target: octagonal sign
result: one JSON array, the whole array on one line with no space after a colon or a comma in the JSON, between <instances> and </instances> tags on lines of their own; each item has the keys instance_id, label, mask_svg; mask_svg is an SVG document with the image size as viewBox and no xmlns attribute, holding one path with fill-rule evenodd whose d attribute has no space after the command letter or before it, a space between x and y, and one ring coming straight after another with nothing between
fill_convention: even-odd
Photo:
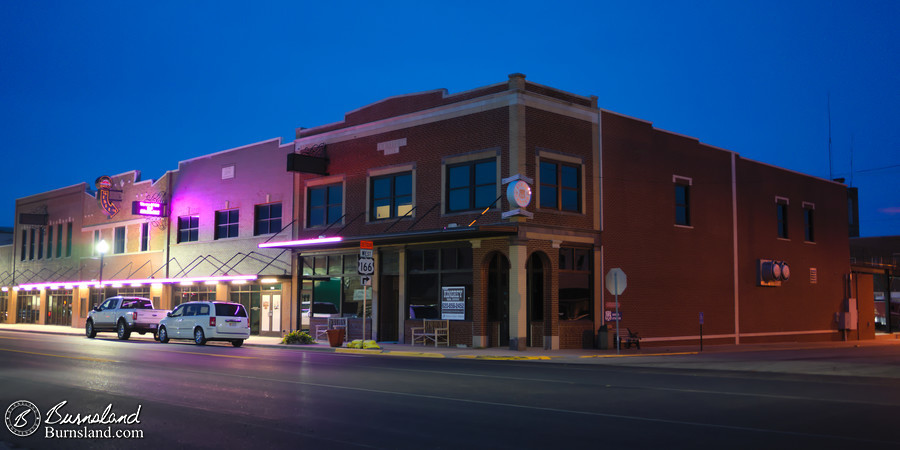
<instances>
[{"instance_id":1,"label":"octagonal sign","mask_svg":"<svg viewBox=\"0 0 900 450\"><path fill-rule=\"evenodd\" d=\"M619 268L612 268L607 274L605 279L606 289L613 295L621 295L624 291L627 285L627 278L625 273Z\"/></svg>"}]
</instances>

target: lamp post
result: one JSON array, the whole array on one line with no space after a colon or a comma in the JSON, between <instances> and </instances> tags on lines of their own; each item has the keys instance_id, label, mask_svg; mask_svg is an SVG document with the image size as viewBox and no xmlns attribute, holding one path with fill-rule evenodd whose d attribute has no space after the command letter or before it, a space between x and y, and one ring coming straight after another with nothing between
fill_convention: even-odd
<instances>
[{"instance_id":1,"label":"lamp post","mask_svg":"<svg viewBox=\"0 0 900 450\"><path fill-rule=\"evenodd\" d=\"M105 240L101 240L96 244L95 249L100 255L100 262L99 277L98 275L99 280L98 287L102 288L102 281L103 263L104 255L108 250L108 245Z\"/></svg>"}]
</instances>

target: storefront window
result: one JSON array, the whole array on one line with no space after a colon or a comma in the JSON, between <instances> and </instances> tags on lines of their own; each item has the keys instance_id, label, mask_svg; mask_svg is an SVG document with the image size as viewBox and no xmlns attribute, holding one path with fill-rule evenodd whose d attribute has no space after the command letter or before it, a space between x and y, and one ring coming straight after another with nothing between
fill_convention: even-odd
<instances>
[{"instance_id":1,"label":"storefront window","mask_svg":"<svg viewBox=\"0 0 900 450\"><path fill-rule=\"evenodd\" d=\"M182 303L190 301L212 301L216 300L216 285L203 285L176 286L173 288L172 303L173 308Z\"/></svg>"},{"instance_id":2,"label":"storefront window","mask_svg":"<svg viewBox=\"0 0 900 450\"><path fill-rule=\"evenodd\" d=\"M570 248L564 247L560 249L559 270L559 315L561 320L569 320L588 319L592 318L591 262L591 250L586 248Z\"/></svg>"},{"instance_id":3,"label":"storefront window","mask_svg":"<svg viewBox=\"0 0 900 450\"><path fill-rule=\"evenodd\" d=\"M73 290L62 289L64 290L51 290L47 291L48 307L46 324L53 325L60 325L71 326L72 311Z\"/></svg>"},{"instance_id":4,"label":"storefront window","mask_svg":"<svg viewBox=\"0 0 900 450\"><path fill-rule=\"evenodd\" d=\"M370 286L363 290L357 270L358 254L308 256L303 257L303 276L314 277L312 284L312 316L326 316L339 315L343 317L371 317L372 290ZM302 305L303 308L310 309L310 305ZM363 312L364 294L366 306Z\"/></svg>"},{"instance_id":5,"label":"storefront window","mask_svg":"<svg viewBox=\"0 0 900 450\"><path fill-rule=\"evenodd\" d=\"M8 316L8 305L9 295L8 291L0 291L0 323L6 323Z\"/></svg>"},{"instance_id":6,"label":"storefront window","mask_svg":"<svg viewBox=\"0 0 900 450\"><path fill-rule=\"evenodd\" d=\"M245 284L231 286L230 301L236 303L241 303L250 314L251 334L259 334L261 307L260 301L261 297L261 286L257 284L255 285Z\"/></svg>"},{"instance_id":7,"label":"storefront window","mask_svg":"<svg viewBox=\"0 0 900 450\"><path fill-rule=\"evenodd\" d=\"M441 297L442 287L463 287L465 291L465 320L471 320L472 314L472 251L470 247L449 247L445 248L417 249L407 251L408 265L408 307L405 316L410 319L441 318Z\"/></svg>"},{"instance_id":8,"label":"storefront window","mask_svg":"<svg viewBox=\"0 0 900 450\"><path fill-rule=\"evenodd\" d=\"M16 323L39 323L40 309L40 291L36 290L29 291L19 291L17 304Z\"/></svg>"}]
</instances>

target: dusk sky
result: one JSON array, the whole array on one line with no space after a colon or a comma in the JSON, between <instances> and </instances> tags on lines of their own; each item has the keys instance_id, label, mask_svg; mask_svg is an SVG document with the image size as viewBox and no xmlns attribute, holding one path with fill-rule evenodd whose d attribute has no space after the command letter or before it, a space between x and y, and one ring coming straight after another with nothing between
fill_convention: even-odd
<instances>
[{"instance_id":1,"label":"dusk sky","mask_svg":"<svg viewBox=\"0 0 900 450\"><path fill-rule=\"evenodd\" d=\"M900 1L613 2L595 1L312 2L302 1L269 2L179 1L129 2L0 0L0 138L5 176L0 177L0 226L13 227L15 199L136 169L152 180L178 167L178 161L278 137L291 141L296 127L311 127L343 120L344 113L391 96L444 88L453 93L506 81L508 73L525 73L528 80L585 96L597 95L600 107L651 122L658 128L697 138L702 142L737 152L743 157L828 179L828 100L830 96L833 177L843 177L859 189L862 236L900 235Z\"/></svg>"}]
</instances>

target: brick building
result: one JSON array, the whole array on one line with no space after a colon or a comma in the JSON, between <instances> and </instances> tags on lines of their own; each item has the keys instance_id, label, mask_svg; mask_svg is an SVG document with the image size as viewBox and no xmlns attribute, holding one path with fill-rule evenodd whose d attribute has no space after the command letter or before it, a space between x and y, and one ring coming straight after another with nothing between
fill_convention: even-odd
<instances>
[{"instance_id":1,"label":"brick building","mask_svg":"<svg viewBox=\"0 0 900 450\"><path fill-rule=\"evenodd\" d=\"M524 75L514 73L504 82L454 94L439 90L392 97L347 113L341 122L297 129L293 145L269 141L182 162L177 170L125 197L126 202L146 191L162 192L169 205L165 232L149 242L152 254L120 255L111 265L134 279L148 265L167 282L148 289L168 308L189 297L242 301L257 315L258 332L275 334L324 322L323 314L348 317L351 337L371 336L382 341L410 342L410 330L429 318L450 319L450 345L573 348L592 344L600 326L614 325L615 298L606 290L604 278L611 268L623 269L628 286L619 298L620 326L640 333L645 344L697 343L702 316L704 340L720 343L869 337L868 331L851 329L844 317L869 305L850 305L847 186L761 163L598 107L597 100L526 81ZM126 245L137 245L142 220L126 217L114 220L85 208L48 214L48 223L16 223L13 246L0 247L0 257L10 262L4 295L25 290L39 299L38 310L45 314L49 282L64 279L96 280L99 266L91 252L95 234L114 240L123 219ZM20 260L35 242L48 242L39 230L70 223L81 243L76 256L79 275L59 277L49 261ZM374 271L370 288L358 273L358 254L362 242L374 242ZM78 186L47 195L74 195L95 206L97 197ZM217 278L210 284L184 288L178 280L202 275ZM25 199L36 212L44 206L39 195ZM229 280L235 276L250 276L249 288Z\"/></svg>"},{"instance_id":2,"label":"brick building","mask_svg":"<svg viewBox=\"0 0 900 450\"><path fill-rule=\"evenodd\" d=\"M296 173L296 240L270 244L293 249L298 258L296 277L304 298L330 303L344 316L362 317L362 292L355 264L359 240L375 242L374 305L365 312L378 339L409 342L409 328L421 325L421 318L444 316L442 293L446 287L465 289L465 312L451 312L451 345L569 348L584 346L610 315L612 297L604 288L604 273L616 266L628 275L627 291L620 297L621 326L639 332L647 343L685 343L698 341L700 315L704 317L706 338L718 343L841 338L836 313L844 312L846 277L849 273L847 197L846 186L742 158L736 153L702 144L695 139L653 128L649 123L597 108L597 97L583 97L525 81L524 75L512 74L509 81L456 94L440 90L389 98L346 114L344 121L297 131L295 159L288 163ZM531 196L520 201L505 192L530 188ZM351 321L351 335L362 326Z\"/></svg>"}]
</instances>

